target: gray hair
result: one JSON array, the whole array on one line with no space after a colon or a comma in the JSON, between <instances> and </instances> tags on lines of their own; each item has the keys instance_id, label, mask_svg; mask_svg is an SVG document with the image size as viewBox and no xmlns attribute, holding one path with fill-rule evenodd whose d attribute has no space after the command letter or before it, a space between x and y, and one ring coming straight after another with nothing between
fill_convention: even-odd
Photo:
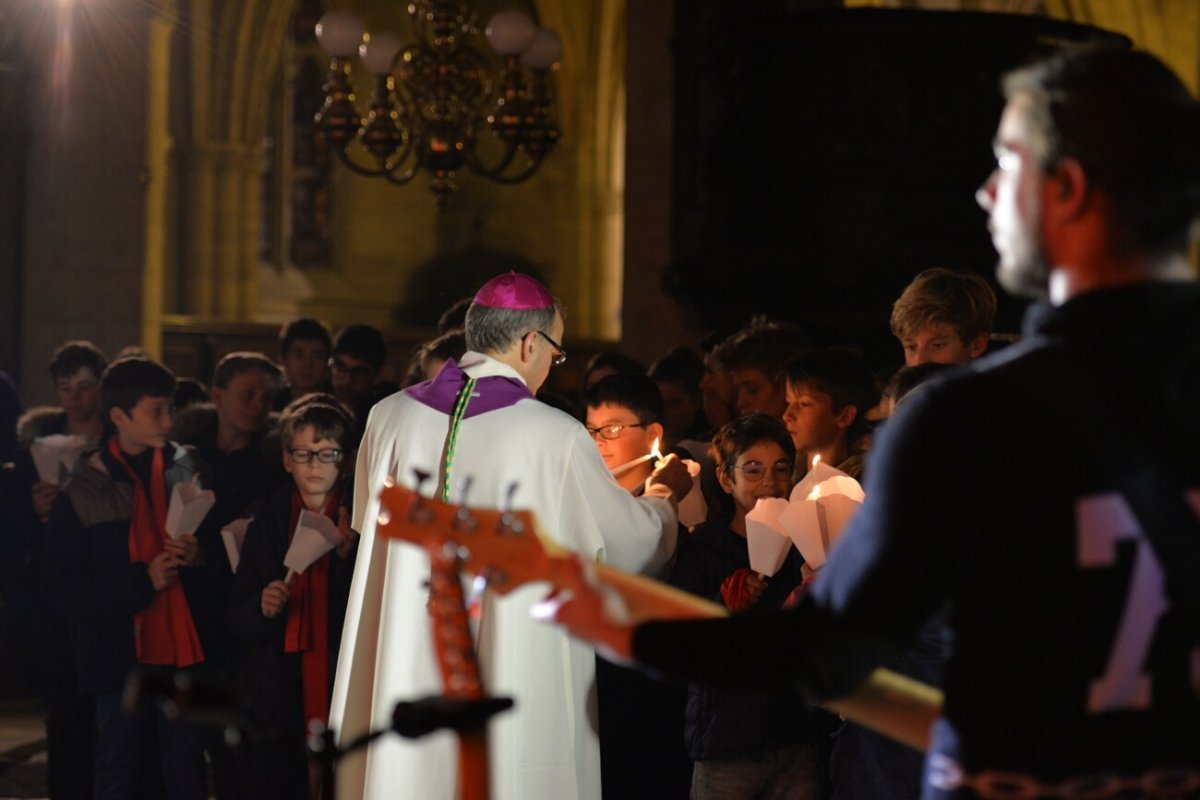
<instances>
[{"instance_id":1,"label":"gray hair","mask_svg":"<svg viewBox=\"0 0 1200 800\"><path fill-rule=\"evenodd\" d=\"M484 353L497 353L505 351L513 344L531 331L543 331L552 326L556 315L562 313L557 299L553 306L538 309L518 310L485 306L474 303L467 310L465 324L466 345L469 350Z\"/></svg>"},{"instance_id":2,"label":"gray hair","mask_svg":"<svg viewBox=\"0 0 1200 800\"><path fill-rule=\"evenodd\" d=\"M1164 63L1144 52L1091 47L1064 51L1007 75L1003 83L1006 99L1025 96L1033 150L1043 169L1049 171L1060 158L1071 157L1082 166L1092 184L1102 187L1116 208L1111 221L1130 245L1152 251L1183 247L1190 228L1200 216L1200 106L1180 80Z\"/></svg>"}]
</instances>

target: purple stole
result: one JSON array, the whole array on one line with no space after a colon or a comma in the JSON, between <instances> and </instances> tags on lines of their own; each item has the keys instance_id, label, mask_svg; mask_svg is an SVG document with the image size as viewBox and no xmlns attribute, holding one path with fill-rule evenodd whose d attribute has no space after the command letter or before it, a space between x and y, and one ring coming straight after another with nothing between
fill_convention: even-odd
<instances>
[{"instance_id":1,"label":"purple stole","mask_svg":"<svg viewBox=\"0 0 1200 800\"><path fill-rule=\"evenodd\" d=\"M504 376L490 376L477 379L474 392L464 414L464 418L469 418L515 405L518 401L534 397L527 386L518 379ZM454 359L449 359L434 379L404 389L413 399L446 415L452 415L458 394L466 383L467 376Z\"/></svg>"}]
</instances>

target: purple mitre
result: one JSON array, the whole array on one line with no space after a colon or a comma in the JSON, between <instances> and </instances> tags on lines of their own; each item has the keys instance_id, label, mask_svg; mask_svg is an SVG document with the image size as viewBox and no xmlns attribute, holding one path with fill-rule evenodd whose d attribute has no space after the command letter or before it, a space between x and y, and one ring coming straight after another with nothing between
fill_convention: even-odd
<instances>
[{"instance_id":1,"label":"purple mitre","mask_svg":"<svg viewBox=\"0 0 1200 800\"><path fill-rule=\"evenodd\" d=\"M480 288L473 299L474 303L481 306L514 310L529 310L550 308L555 305L554 297L539 281L527 275L511 271L492 279Z\"/></svg>"}]
</instances>

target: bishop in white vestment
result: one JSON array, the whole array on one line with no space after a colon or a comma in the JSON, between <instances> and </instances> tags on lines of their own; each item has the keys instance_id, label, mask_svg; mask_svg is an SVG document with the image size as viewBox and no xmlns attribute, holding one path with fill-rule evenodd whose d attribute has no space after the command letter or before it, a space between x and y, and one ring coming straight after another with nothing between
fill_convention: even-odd
<instances>
[{"instance_id":1,"label":"bishop in white vestment","mask_svg":"<svg viewBox=\"0 0 1200 800\"><path fill-rule=\"evenodd\" d=\"M649 572L661 566L673 553L676 533L675 498L686 494L691 479L673 456L655 474L645 495L637 500L615 483L581 422L535 399L534 394L562 352L563 319L552 296L534 279L510 273L488 282L478 293L466 319L469 351L457 365L451 360L435 379L387 398L372 409L357 460L353 527L362 534L335 680L330 720L343 743L366 730L388 726L395 702L442 693L427 613L429 560L421 549L375 538L379 491L387 477L415 489L414 468L442 478L452 410L468 378L475 382L453 444L450 500L455 501L461 480L471 478L470 506L533 510L545 534L564 547L630 572ZM489 729L492 797L496 800L600 800L599 746L587 714L595 661L591 648L530 617L531 606L547 594L546 584L532 584L504 596L485 596L477 643L485 688L490 695L513 697L516 707L493 719ZM338 766L338 797L373 799L454 800L456 783L456 739L444 731L413 742L390 734ZM430 496L438 487L430 479L421 489Z\"/></svg>"}]
</instances>

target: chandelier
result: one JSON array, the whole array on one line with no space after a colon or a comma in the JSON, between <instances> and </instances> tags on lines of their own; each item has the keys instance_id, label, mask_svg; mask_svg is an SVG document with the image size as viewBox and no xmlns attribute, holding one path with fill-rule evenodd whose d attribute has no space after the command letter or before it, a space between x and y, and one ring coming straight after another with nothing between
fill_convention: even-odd
<instances>
[{"instance_id":1,"label":"chandelier","mask_svg":"<svg viewBox=\"0 0 1200 800\"><path fill-rule=\"evenodd\" d=\"M488 60L469 40L479 37L476 21L465 0L414 0L408 6L416 41L405 45L394 33L368 33L356 15L343 9L325 13L315 27L319 45L330 58L330 72L324 87L325 103L314 119L325 142L353 172L399 184L409 183L422 169L430 174L434 200L441 209L454 189L453 177L461 167L499 183L516 184L531 176L558 140L548 74L561 55L561 41L554 31L536 26L527 14L511 8L492 15L485 28L486 39L503 63L496 77ZM375 80L367 116L359 115L351 79L351 59L356 53Z\"/></svg>"}]
</instances>

